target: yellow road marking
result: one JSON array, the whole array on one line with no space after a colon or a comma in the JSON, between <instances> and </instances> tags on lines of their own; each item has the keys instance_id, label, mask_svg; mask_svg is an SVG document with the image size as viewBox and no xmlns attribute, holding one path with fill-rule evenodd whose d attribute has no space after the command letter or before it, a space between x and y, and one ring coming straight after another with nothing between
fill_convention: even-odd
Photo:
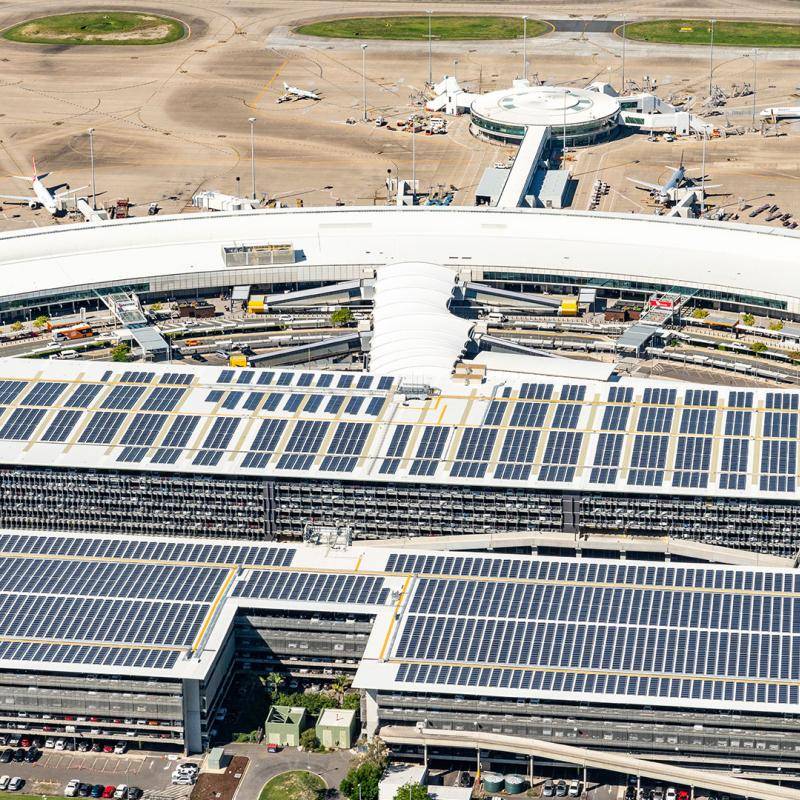
<instances>
[{"instance_id":1,"label":"yellow road marking","mask_svg":"<svg viewBox=\"0 0 800 800\"><path fill-rule=\"evenodd\" d=\"M389 642L390 636L394 626L395 621L412 576L408 575L405 580L397 601L380 653L380 659L383 659L387 647Z\"/></svg>"},{"instance_id":2,"label":"yellow road marking","mask_svg":"<svg viewBox=\"0 0 800 800\"><path fill-rule=\"evenodd\" d=\"M237 573L237 569L230 569L227 577L217 594L207 614L203 624L194 641L192 647L193 651L197 649L213 617L217 607L224 596L226 595L228 587Z\"/></svg>"},{"instance_id":3,"label":"yellow road marking","mask_svg":"<svg viewBox=\"0 0 800 800\"><path fill-rule=\"evenodd\" d=\"M359 570L360 565L363 558L363 554L360 554L358 558L357 562L353 571L357 573Z\"/></svg>"},{"instance_id":4,"label":"yellow road marking","mask_svg":"<svg viewBox=\"0 0 800 800\"><path fill-rule=\"evenodd\" d=\"M262 88L258 94L251 103L254 106L258 104L264 95L270 88L290 59L287 57L280 65L266 84Z\"/></svg>"}]
</instances>

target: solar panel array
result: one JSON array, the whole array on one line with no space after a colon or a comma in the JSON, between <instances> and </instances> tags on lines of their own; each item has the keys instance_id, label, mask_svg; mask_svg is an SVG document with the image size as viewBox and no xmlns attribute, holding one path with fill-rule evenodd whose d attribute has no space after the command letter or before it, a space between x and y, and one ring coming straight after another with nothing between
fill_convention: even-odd
<instances>
[{"instance_id":1,"label":"solar panel array","mask_svg":"<svg viewBox=\"0 0 800 800\"><path fill-rule=\"evenodd\" d=\"M172 668L187 649L194 647L214 603L238 567L287 569L297 552L292 547L205 542L189 542L5 533L0 536L0 658L23 662L41 661L56 664L158 669Z\"/></svg>"},{"instance_id":2,"label":"solar panel array","mask_svg":"<svg viewBox=\"0 0 800 800\"><path fill-rule=\"evenodd\" d=\"M200 374L164 373L159 380L151 369L107 370L102 380L87 380L79 366L59 365L60 372L76 370L72 381L47 378L0 380L0 441L19 444L20 449L6 448L10 460L50 464L55 453L65 465L83 448L96 446L96 459L121 469L190 469L360 477L364 479L478 482L626 491L764 493L779 496L798 495L798 395L797 391L740 390L569 382L527 383L407 403L395 379L362 374L311 373L298 370L205 370Z\"/></svg>"},{"instance_id":3,"label":"solar panel array","mask_svg":"<svg viewBox=\"0 0 800 800\"><path fill-rule=\"evenodd\" d=\"M316 573L263 571L253 573L234 587L233 596L237 597L296 602L343 604L384 604L388 597L388 589L384 587L384 579L380 577L339 573Z\"/></svg>"},{"instance_id":4,"label":"solar panel array","mask_svg":"<svg viewBox=\"0 0 800 800\"><path fill-rule=\"evenodd\" d=\"M650 702L673 698L793 704L800 700L800 574L745 569L542 560L453 555L439 556L402 553L389 556L386 571L416 575L391 655L399 663L395 680L406 683L636 696Z\"/></svg>"}]
</instances>

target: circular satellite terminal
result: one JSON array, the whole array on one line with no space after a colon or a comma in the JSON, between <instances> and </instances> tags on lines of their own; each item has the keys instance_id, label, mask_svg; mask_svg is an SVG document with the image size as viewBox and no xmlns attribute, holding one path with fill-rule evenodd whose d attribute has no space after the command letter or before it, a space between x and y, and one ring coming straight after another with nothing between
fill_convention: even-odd
<instances>
[{"instance_id":1,"label":"circular satellite terminal","mask_svg":"<svg viewBox=\"0 0 800 800\"><path fill-rule=\"evenodd\" d=\"M493 92L478 97L471 105L471 119L474 133L495 141L505 143L519 143L528 126L550 126L553 138L566 140L567 146L581 146L591 144L608 136L616 128L620 105L617 98L599 92L568 87L552 87L523 85Z\"/></svg>"}]
</instances>

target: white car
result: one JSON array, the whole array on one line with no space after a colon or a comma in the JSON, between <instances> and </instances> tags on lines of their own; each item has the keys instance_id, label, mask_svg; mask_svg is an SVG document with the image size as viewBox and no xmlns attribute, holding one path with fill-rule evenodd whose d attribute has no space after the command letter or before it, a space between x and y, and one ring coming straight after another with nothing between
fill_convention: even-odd
<instances>
[{"instance_id":1,"label":"white car","mask_svg":"<svg viewBox=\"0 0 800 800\"><path fill-rule=\"evenodd\" d=\"M677 794L675 787L669 786L666 790L666 794L665 796L666 800L676 800Z\"/></svg>"},{"instance_id":2,"label":"white car","mask_svg":"<svg viewBox=\"0 0 800 800\"><path fill-rule=\"evenodd\" d=\"M176 772L172 773L171 780L172 785L193 785L196 780L194 776L184 773Z\"/></svg>"},{"instance_id":3,"label":"white car","mask_svg":"<svg viewBox=\"0 0 800 800\"><path fill-rule=\"evenodd\" d=\"M64 792L64 797L74 797L78 796L80 784L80 781L77 779L71 779L66 786Z\"/></svg>"},{"instance_id":4,"label":"white car","mask_svg":"<svg viewBox=\"0 0 800 800\"><path fill-rule=\"evenodd\" d=\"M116 789L113 796L115 800L124 800L127 796L128 786L124 784L120 784Z\"/></svg>"},{"instance_id":5,"label":"white car","mask_svg":"<svg viewBox=\"0 0 800 800\"><path fill-rule=\"evenodd\" d=\"M50 738L47 738L44 744L45 748L51 749L55 747L55 743L54 739Z\"/></svg>"},{"instance_id":6,"label":"white car","mask_svg":"<svg viewBox=\"0 0 800 800\"><path fill-rule=\"evenodd\" d=\"M21 777L16 776L11 778L8 787L8 791L12 792L20 790L23 786L25 782Z\"/></svg>"},{"instance_id":7,"label":"white car","mask_svg":"<svg viewBox=\"0 0 800 800\"><path fill-rule=\"evenodd\" d=\"M5 791L8 787L10 780L10 775L2 775L0 778L0 790Z\"/></svg>"},{"instance_id":8,"label":"white car","mask_svg":"<svg viewBox=\"0 0 800 800\"><path fill-rule=\"evenodd\" d=\"M114 754L125 754L127 751L127 744L123 742L117 742L114 747Z\"/></svg>"},{"instance_id":9,"label":"white car","mask_svg":"<svg viewBox=\"0 0 800 800\"><path fill-rule=\"evenodd\" d=\"M568 792L568 796L575 798L579 797L581 793L581 784L578 780L573 780L570 784Z\"/></svg>"},{"instance_id":10,"label":"white car","mask_svg":"<svg viewBox=\"0 0 800 800\"><path fill-rule=\"evenodd\" d=\"M65 741L62 739L56 739L54 749L57 751L63 751L65 748Z\"/></svg>"}]
</instances>

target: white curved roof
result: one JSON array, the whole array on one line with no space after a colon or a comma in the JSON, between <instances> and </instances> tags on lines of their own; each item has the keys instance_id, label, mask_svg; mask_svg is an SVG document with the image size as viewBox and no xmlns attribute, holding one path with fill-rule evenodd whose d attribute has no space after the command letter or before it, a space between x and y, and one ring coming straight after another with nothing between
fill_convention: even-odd
<instances>
[{"instance_id":1,"label":"white curved roof","mask_svg":"<svg viewBox=\"0 0 800 800\"><path fill-rule=\"evenodd\" d=\"M409 379L414 382L439 384L442 378L448 378L468 339L473 324L452 314L447 310L456 282L456 273L451 267L421 262L384 265L376 271L373 320L374 330L371 347L370 370L378 374L388 374Z\"/></svg>"},{"instance_id":2,"label":"white curved roof","mask_svg":"<svg viewBox=\"0 0 800 800\"><path fill-rule=\"evenodd\" d=\"M751 296L787 304L787 311L800 315L800 234L780 228L637 215L537 209L496 209L460 207L370 208L343 207L177 215L173 217L148 217L104 223L51 226L0 235L0 300L78 286L125 285L165 278L189 287L220 285L216 277L203 278L210 273L226 272L234 283L255 283L259 277L223 267L222 247L237 244L291 244L300 255L295 266L266 268L277 280L318 282L372 277L372 269L385 263L426 260L470 270L472 280L491 280L496 273L543 273L581 276L598 284L617 281L656 282L669 287L687 287L718 293Z\"/></svg>"},{"instance_id":3,"label":"white curved roof","mask_svg":"<svg viewBox=\"0 0 800 800\"><path fill-rule=\"evenodd\" d=\"M620 107L618 99L598 92L569 87L535 86L526 86L499 90L482 95L473 101L471 108L477 115L500 123L519 126L526 125L547 125L557 128L566 122L567 126L578 125L613 116L618 112Z\"/></svg>"}]
</instances>

